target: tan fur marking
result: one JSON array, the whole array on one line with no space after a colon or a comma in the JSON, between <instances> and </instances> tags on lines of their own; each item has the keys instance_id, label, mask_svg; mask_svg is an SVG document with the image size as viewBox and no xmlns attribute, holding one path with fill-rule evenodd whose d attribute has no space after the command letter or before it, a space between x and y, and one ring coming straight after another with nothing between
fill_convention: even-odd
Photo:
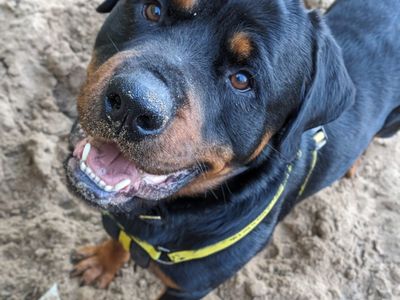
<instances>
[{"instance_id":1,"label":"tan fur marking","mask_svg":"<svg viewBox=\"0 0 400 300\"><path fill-rule=\"evenodd\" d=\"M179 197L180 196L192 196L206 192L216 187L223 182L229 177L229 173L234 170L231 167L227 166L217 172L209 172L204 174L198 178L178 192L175 196Z\"/></svg>"},{"instance_id":2,"label":"tan fur marking","mask_svg":"<svg viewBox=\"0 0 400 300\"><path fill-rule=\"evenodd\" d=\"M247 33L241 32L235 34L232 38L230 42L230 47L233 53L240 59L245 59L249 57L250 57L251 53L253 50L252 42Z\"/></svg>"},{"instance_id":3,"label":"tan fur marking","mask_svg":"<svg viewBox=\"0 0 400 300\"><path fill-rule=\"evenodd\" d=\"M347 179L351 179L355 177L357 173L357 171L358 169L361 164L362 158L360 157L352 166L347 172L345 176Z\"/></svg>"},{"instance_id":4,"label":"tan fur marking","mask_svg":"<svg viewBox=\"0 0 400 300\"><path fill-rule=\"evenodd\" d=\"M150 271L162 281L164 285L168 287L176 290L180 290L180 287L168 276L153 262L150 262L150 266L149 267Z\"/></svg>"},{"instance_id":5,"label":"tan fur marking","mask_svg":"<svg viewBox=\"0 0 400 300\"><path fill-rule=\"evenodd\" d=\"M268 132L266 132L262 138L261 142L260 143L251 156L250 155L249 162L253 160L259 156L266 146L270 140L272 136L272 134Z\"/></svg>"},{"instance_id":6,"label":"tan fur marking","mask_svg":"<svg viewBox=\"0 0 400 300\"><path fill-rule=\"evenodd\" d=\"M186 11L191 11L193 9L197 2L197 0L174 0L174 4L178 7L178 9Z\"/></svg>"},{"instance_id":7,"label":"tan fur marking","mask_svg":"<svg viewBox=\"0 0 400 300\"><path fill-rule=\"evenodd\" d=\"M91 58L90 62L87 69L87 78L91 77L96 70L97 66L97 58L95 54L93 53L92 57Z\"/></svg>"},{"instance_id":8,"label":"tan fur marking","mask_svg":"<svg viewBox=\"0 0 400 300\"><path fill-rule=\"evenodd\" d=\"M211 158L208 160L212 165L211 171L204 174L185 187L176 194L176 196L187 196L199 194L212 189L219 185L228 178L230 173L234 171L229 165L233 155L230 149L226 149L225 152L224 159L220 160ZM272 137L271 133L267 132L262 138L260 143L250 157L248 161L250 162L259 156L266 146Z\"/></svg>"}]
</instances>

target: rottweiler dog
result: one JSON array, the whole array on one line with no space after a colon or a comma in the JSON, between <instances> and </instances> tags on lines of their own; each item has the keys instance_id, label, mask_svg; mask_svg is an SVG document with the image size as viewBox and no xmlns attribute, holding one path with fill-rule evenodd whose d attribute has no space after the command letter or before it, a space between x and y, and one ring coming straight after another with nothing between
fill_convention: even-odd
<instances>
[{"instance_id":1,"label":"rottweiler dog","mask_svg":"<svg viewBox=\"0 0 400 300\"><path fill-rule=\"evenodd\" d=\"M400 0L338 0L325 16L306 9L299 0L107 0L98 7L100 13L110 13L97 38L86 81L78 99L79 124L75 126L72 140L74 150L66 165L70 185L84 200L102 210L104 226L113 239L99 245L79 250L73 274L81 276L83 283L107 287L120 267L131 257L141 266L148 267L163 280L167 289L160 299L200 299L235 273L267 244L277 223L300 201L341 179L362 154L375 136L390 137L400 128Z\"/></svg>"}]
</instances>

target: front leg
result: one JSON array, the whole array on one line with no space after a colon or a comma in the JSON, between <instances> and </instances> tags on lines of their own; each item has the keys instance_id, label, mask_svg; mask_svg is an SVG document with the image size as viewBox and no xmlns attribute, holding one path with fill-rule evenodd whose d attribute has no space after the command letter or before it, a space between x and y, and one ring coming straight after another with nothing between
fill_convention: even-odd
<instances>
[{"instance_id":1,"label":"front leg","mask_svg":"<svg viewBox=\"0 0 400 300\"><path fill-rule=\"evenodd\" d=\"M98 288L105 289L112 282L116 274L130 258L130 254L124 250L122 246L118 241L112 240L108 240L96 246L88 246L77 250L73 255L73 261L76 263L71 273L72 277L80 276L82 285L92 285L97 284Z\"/></svg>"}]
</instances>

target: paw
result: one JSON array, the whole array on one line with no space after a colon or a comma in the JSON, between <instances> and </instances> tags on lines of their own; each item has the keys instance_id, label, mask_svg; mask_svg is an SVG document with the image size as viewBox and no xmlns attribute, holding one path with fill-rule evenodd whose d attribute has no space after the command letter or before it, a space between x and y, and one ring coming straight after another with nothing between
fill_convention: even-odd
<instances>
[{"instance_id":1,"label":"paw","mask_svg":"<svg viewBox=\"0 0 400 300\"><path fill-rule=\"evenodd\" d=\"M84 247L73 252L71 258L74 264L74 269L70 272L71 277L80 277L80 281L81 285L94 285L101 289L106 289L113 280L117 273L128 260L129 262L130 254L123 249L122 245L118 241L110 240L99 245Z\"/></svg>"}]
</instances>

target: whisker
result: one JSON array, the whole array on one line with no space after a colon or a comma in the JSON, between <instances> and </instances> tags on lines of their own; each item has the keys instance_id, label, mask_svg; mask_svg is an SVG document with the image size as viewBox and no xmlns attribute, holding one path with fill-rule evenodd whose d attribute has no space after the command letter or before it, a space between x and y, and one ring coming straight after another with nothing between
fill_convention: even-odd
<instances>
[{"instance_id":1,"label":"whisker","mask_svg":"<svg viewBox=\"0 0 400 300\"><path fill-rule=\"evenodd\" d=\"M112 39L108 33L107 32L107 37L117 51L117 52L121 52L120 51L117 46Z\"/></svg>"},{"instance_id":2,"label":"whisker","mask_svg":"<svg viewBox=\"0 0 400 300\"><path fill-rule=\"evenodd\" d=\"M223 197L223 201L226 205L227 202L225 192L223 187L222 185L221 190Z\"/></svg>"},{"instance_id":3,"label":"whisker","mask_svg":"<svg viewBox=\"0 0 400 300\"><path fill-rule=\"evenodd\" d=\"M213 195L216 200L218 200L218 197L212 189L209 190L212 195Z\"/></svg>"},{"instance_id":4,"label":"whisker","mask_svg":"<svg viewBox=\"0 0 400 300\"><path fill-rule=\"evenodd\" d=\"M197 167L199 168L202 173L205 173L206 169L203 163L201 162L196 158L195 157Z\"/></svg>"},{"instance_id":5,"label":"whisker","mask_svg":"<svg viewBox=\"0 0 400 300\"><path fill-rule=\"evenodd\" d=\"M228 183L226 182L224 182L225 185L229 193L229 194L233 194L230 188L229 187Z\"/></svg>"},{"instance_id":6,"label":"whisker","mask_svg":"<svg viewBox=\"0 0 400 300\"><path fill-rule=\"evenodd\" d=\"M273 151L278 154L279 154L279 159L281 159L285 161L286 163L290 163L291 161L286 157L277 149L272 146L273 145L267 144L267 148L268 147Z\"/></svg>"}]
</instances>

